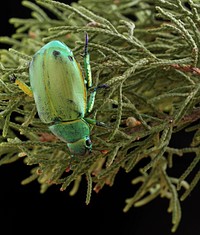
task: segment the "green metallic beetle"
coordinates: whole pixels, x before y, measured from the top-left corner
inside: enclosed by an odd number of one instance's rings
[[[84,79],[79,65],[76,61],[70,48],[60,41],[52,41],[43,46],[33,57],[29,68],[30,82],[31,88],[18,79],[15,79],[15,83],[27,94],[34,97],[38,114],[42,122],[50,125],[49,128],[51,132],[63,141],[67,143],[68,148],[72,155],[78,155],[83,156],[90,152],[92,148],[92,144],[90,138],[90,129],[89,124],[103,125],[105,124],[84,116],[91,111],[93,107],[96,93],[96,90],[101,87],[105,87],[105,85],[99,86],[97,87],[91,92],[89,100],[87,100],[87,89],[91,87],[92,83],[90,63],[90,59],[88,51],[88,35],[86,34],[84,53],[84,57],[85,79]]]

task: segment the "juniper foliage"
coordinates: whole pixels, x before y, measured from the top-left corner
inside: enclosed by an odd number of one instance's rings
[[[169,206],[168,211],[172,213],[173,232],[175,232],[181,219],[181,207],[180,202],[188,196],[197,184],[200,178],[199,164],[200,160],[200,126],[198,122],[200,114],[200,87],[199,83],[200,69],[199,49],[200,45],[200,2],[196,0],[84,0],[69,5],[57,1],[45,0],[22,1],[23,5],[31,10],[31,16],[27,19],[11,18],[10,22],[16,28],[16,32],[11,36],[0,36],[0,42],[11,45],[9,50],[0,49],[0,128],[1,132],[0,143],[0,164],[7,164],[18,160],[23,157],[25,164],[33,166],[30,176],[21,183],[26,184],[36,180],[41,184],[41,193],[45,192],[52,184],[60,185],[61,190],[66,190],[69,185],[75,184],[69,194],[73,195],[77,192],[81,179],[85,176],[88,183],[86,200],[89,204],[93,190],[97,192],[107,185],[112,186],[119,171],[123,170],[128,173],[134,170],[138,163],[145,159],[147,163],[138,173],[138,177],[132,180],[132,184],[140,185],[138,190],[133,197],[126,199],[125,212],[133,206],[141,206],[158,197],[163,197],[169,199]],[[93,153],[85,158],[71,157],[65,144],[53,136],[50,132],[47,125],[42,123],[38,118],[34,100],[26,95],[14,84],[10,83],[10,77],[14,75],[29,84],[29,76],[28,71],[29,63],[34,53],[50,40],[58,39],[66,43],[72,50],[81,66],[85,31],[89,36],[89,47],[94,85],[107,84],[109,88],[98,93],[93,111],[90,116],[107,124],[108,128],[91,126],[91,134],[93,145]],[[170,147],[172,136],[181,131],[194,133],[190,145],[183,148]],[[175,164],[177,156],[183,158],[190,156],[191,162],[181,175],[170,176],[167,169],[179,167]]]

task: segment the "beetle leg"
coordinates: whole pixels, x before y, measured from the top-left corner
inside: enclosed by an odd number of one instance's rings
[[[92,76],[91,71],[90,60],[90,56],[88,52],[88,35],[86,32],[85,41],[84,56],[84,67],[86,76],[85,80],[86,78],[86,84],[87,88],[93,87],[92,86]]]
[[[90,113],[92,110],[94,105],[96,93],[97,91],[97,89],[102,88],[106,88],[110,87],[106,84],[101,84],[103,85],[99,85],[95,88],[94,89],[90,94],[90,95],[87,106],[87,113]]]
[[[94,105],[96,93],[97,88],[95,88],[90,94],[90,95],[87,106],[87,113],[90,113],[92,110]]]
[[[91,87],[92,87],[92,78],[90,62],[90,56],[88,52],[88,35],[86,32],[85,40],[84,57],[84,66],[86,77],[86,85],[87,89]],[[109,87],[105,84],[101,85],[100,85],[95,88],[94,89],[91,93],[89,99],[87,106],[87,112],[90,113],[92,111],[94,104],[96,93],[97,89],[100,88],[105,88]]]
[[[107,127],[107,125],[105,123],[97,121],[97,120],[89,118],[84,118],[84,119],[88,124],[100,126]]]
[[[10,76],[10,81],[14,83],[26,94],[31,97],[33,97],[33,94],[31,88],[28,86],[22,81],[16,78],[16,77],[14,74]]]

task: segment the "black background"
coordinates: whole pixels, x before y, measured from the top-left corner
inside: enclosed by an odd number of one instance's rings
[[[131,179],[138,174],[138,167],[130,174],[123,173],[123,170],[119,172],[113,187],[106,187],[97,194],[94,191],[91,202],[88,206],[85,205],[86,183],[84,179],[76,196],[72,197],[68,195],[68,191],[60,192],[58,187],[53,187],[44,194],[39,193],[40,185],[36,182],[23,186],[20,183],[23,179],[29,176],[30,166],[27,166],[20,160],[12,164],[6,165],[0,167],[0,183],[1,187],[0,194],[0,233],[11,234],[39,234],[52,232],[58,234],[77,234],[77,233],[93,235],[107,234],[124,235],[145,235],[149,234],[160,235],[171,235],[171,214],[167,213],[168,200],[159,198],[150,203],[145,206],[138,208],[132,208],[128,213],[123,213],[122,210],[125,204],[125,199],[132,196],[137,188],[131,185]],[[187,200],[181,203],[182,207],[182,219],[179,227],[175,235],[200,235],[199,203],[200,197],[200,190],[198,185]],[[0,35],[11,35],[14,31],[13,27],[8,23],[8,18],[15,17],[25,18],[29,16],[30,11],[21,6],[21,0],[7,0],[1,5],[0,14],[1,20]],[[177,168],[169,173],[177,176],[181,174],[189,163],[187,159],[183,157],[176,162]],[[186,146],[188,140],[188,136],[182,133],[174,138],[172,144],[177,147]],[[1,44],[1,49],[5,46]]]

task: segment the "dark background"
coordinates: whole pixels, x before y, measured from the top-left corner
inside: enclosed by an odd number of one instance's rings
[[[131,174],[127,174],[122,171],[120,171],[113,187],[105,187],[99,194],[93,193],[91,203],[87,206],[85,205],[86,187],[86,182],[84,179],[76,196],[72,197],[68,195],[68,191],[60,192],[58,187],[52,187],[44,194],[39,193],[40,186],[36,181],[23,187],[20,183],[23,179],[29,176],[30,166],[27,166],[20,160],[12,164],[6,165],[0,167],[0,183],[1,187],[0,194],[0,233],[11,234],[39,234],[52,232],[58,234],[77,234],[77,233],[93,235],[107,234],[124,235],[145,235],[149,234],[160,235],[171,235],[170,230],[172,226],[171,221],[171,214],[167,213],[168,200],[159,198],[150,203],[145,206],[138,208],[133,208],[126,213],[121,212],[125,204],[125,199],[132,196],[137,188],[131,185],[131,179],[138,174],[138,166]],[[179,227],[175,235],[200,235],[200,218],[199,214],[200,206],[200,190],[198,185],[186,200],[181,203],[182,209],[182,219]],[[30,11],[21,6],[21,0],[6,0],[1,6],[0,23],[1,21],[0,36],[10,35],[14,32],[14,28],[8,23],[8,19],[12,17],[17,17],[24,18],[29,17]],[[176,177],[181,174],[189,163],[188,156],[176,159],[176,169],[169,172]],[[175,136],[172,141],[172,145],[177,147],[186,146],[190,138],[182,133]],[[1,48],[6,46],[1,44]]]

